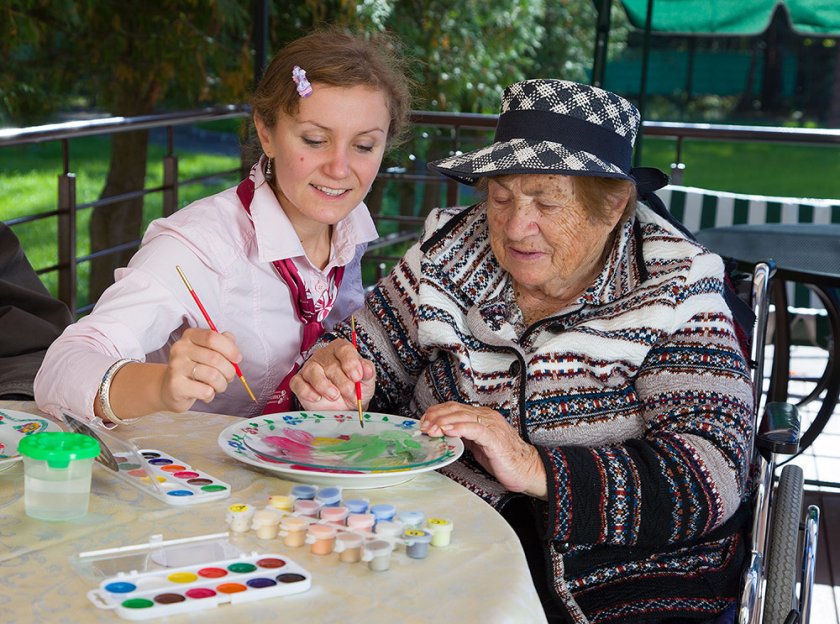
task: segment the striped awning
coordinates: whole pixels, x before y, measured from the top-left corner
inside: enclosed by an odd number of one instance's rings
[[[653,0],[651,31],[673,34],[756,35],[762,33],[767,29],[776,11],[783,11],[793,30],[802,35],[834,37],[840,36],[840,0]],[[632,26],[645,30],[649,0],[621,0]]]

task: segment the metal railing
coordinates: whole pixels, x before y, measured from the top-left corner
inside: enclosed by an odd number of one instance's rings
[[[11,226],[52,218],[58,219],[57,247],[58,255],[56,264],[37,269],[39,274],[58,272],[58,295],[73,311],[82,313],[92,307],[92,303],[77,309],[77,266],[94,258],[137,247],[139,240],[128,241],[117,246],[81,256],[77,255],[76,224],[79,211],[113,204],[132,198],[158,193],[162,195],[162,215],[166,216],[178,209],[179,188],[224,175],[240,174],[251,165],[242,161],[237,169],[211,173],[188,179],[179,179],[174,130],[179,127],[234,118],[247,118],[250,114],[248,106],[224,106],[208,109],[125,118],[115,117],[62,123],[18,129],[0,129],[0,149],[35,143],[59,142],[61,146],[62,172],[58,177],[58,197],[56,209],[10,219],[5,222]],[[377,266],[377,277],[400,255],[405,246],[415,239],[424,219],[423,207],[427,205],[458,205],[463,201],[464,186],[427,171],[423,162],[486,144],[496,124],[497,115],[417,111],[412,114],[414,154],[406,154],[403,162],[384,166],[367,201],[377,225],[392,230],[370,245],[364,263]],[[162,185],[84,203],[77,203],[76,176],[71,167],[70,142],[81,137],[106,136],[122,132],[165,129],[166,137]],[[662,122],[644,122],[643,136],[675,139],[675,155],[671,170],[675,183],[681,182],[683,142],[687,139],[772,142],[840,146],[840,130],[740,126],[719,124],[697,124]],[[405,202],[386,198],[388,187],[395,184],[422,190],[423,196],[420,200],[412,193]],[[422,151],[424,160],[415,156]]]

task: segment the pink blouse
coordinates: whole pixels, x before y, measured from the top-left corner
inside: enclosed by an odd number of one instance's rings
[[[259,402],[255,405],[237,380],[207,405],[197,402],[191,409],[250,417],[259,415],[268,399],[299,356],[302,327],[295,314],[287,287],[271,263],[276,259],[293,258],[301,276],[313,293],[322,293],[328,286],[327,275],[334,266],[347,265],[335,306],[323,323],[327,330],[361,306],[363,295],[359,262],[368,242],[377,238],[376,228],[365,204],[361,204],[334,227],[330,261],[322,271],[310,264],[291,224],[257,166],[255,195],[251,208],[253,227],[237,198],[235,187],[198,201],[167,218],[151,222],[140,248],[127,267],[115,271],[116,282],[102,296],[91,314],[69,327],[50,347],[35,381],[35,400],[41,410],[59,417],[63,410],[93,421],[93,405],[103,374],[116,359],[131,358],[149,362],[166,362],[170,345],[189,327],[208,327],[174,267],[179,264],[219,330],[232,332],[243,355],[240,367]]]

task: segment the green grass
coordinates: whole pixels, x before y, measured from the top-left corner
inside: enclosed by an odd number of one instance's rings
[[[4,220],[56,210],[58,177],[62,171],[62,159],[59,143],[44,143],[21,146],[0,150],[0,219]],[[70,169],[76,173],[77,205],[97,200],[104,184],[109,160],[110,141],[106,138],[88,137],[70,141]],[[32,265],[38,270],[57,264],[57,218],[51,218],[18,225],[14,229]],[[239,167],[239,159],[231,157],[184,152],[179,154],[179,179],[183,180]],[[199,184],[186,185],[179,187],[179,205],[183,206],[199,198],[219,191],[232,185],[238,180],[238,175]],[[148,157],[146,188],[162,185],[162,159],[165,153],[161,146],[150,145]],[[79,210],[77,221],[77,255],[84,255],[90,252],[88,226],[92,209]],[[162,216],[162,198],[160,192],[146,196],[144,204],[144,228],[152,219]],[[57,273],[51,272],[41,276],[49,291],[57,295]],[[86,285],[89,272],[89,263],[78,265],[79,285]],[[85,305],[85,286],[79,291],[79,305]]]
[[[683,184],[718,190],[755,194],[838,199],[840,195],[840,161],[836,147],[785,145],[762,143],[718,142],[691,140],[684,143],[682,159],[686,166]],[[55,210],[57,203],[57,179],[61,172],[62,160],[59,142],[37,144],[0,149],[0,220]],[[70,164],[77,177],[77,203],[82,204],[96,200],[103,186],[108,166],[110,143],[107,138],[87,137],[70,141]],[[14,228],[31,263],[38,269],[57,264],[57,218],[50,218]],[[238,158],[190,152],[179,152],[179,176],[182,180],[238,167]],[[667,172],[675,156],[675,141],[648,137],[643,144],[643,165],[659,167]],[[212,182],[179,187],[180,206],[235,184],[239,176],[230,176],[225,179],[215,178]],[[151,145],[149,150],[146,188],[162,184],[163,147]],[[382,211],[389,214],[418,214],[419,203],[411,209],[400,205],[400,194],[394,190],[396,183],[389,183]],[[89,253],[88,225],[91,209],[80,210],[77,222],[77,254],[82,255]],[[161,215],[161,194],[156,193],[146,197],[144,209],[144,226]],[[57,273],[47,273],[41,277],[52,293],[57,294]],[[86,285],[89,269],[87,262],[78,266],[80,284]],[[79,305],[85,304],[84,285],[79,291]],[[399,228],[385,225],[382,233]]]
[[[684,141],[682,159],[685,165],[683,185],[732,192],[763,195],[840,199],[840,150],[835,146],[813,146],[761,143],[693,141]],[[675,140],[647,138],[643,140],[643,164],[660,168],[668,174],[676,153]]]

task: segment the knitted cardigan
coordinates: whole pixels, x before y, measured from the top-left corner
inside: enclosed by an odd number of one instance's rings
[[[538,450],[548,477],[548,502],[532,501],[544,542],[547,571],[571,622],[637,622],[660,618],[709,619],[735,601],[743,547],[736,512],[743,499],[753,405],[750,373],[723,296],[724,272],[721,259],[689,239],[643,204],[619,231],[603,271],[573,305],[526,328],[512,294],[511,280],[491,253],[483,205],[467,209],[434,211],[427,219],[425,235],[366,297],[364,309],[355,314],[360,352],[377,366],[377,389],[372,409],[419,418],[428,406],[447,401],[486,405],[500,412]],[[468,454],[442,471],[500,509],[512,496]],[[347,324],[339,324],[327,338],[350,336]]]

